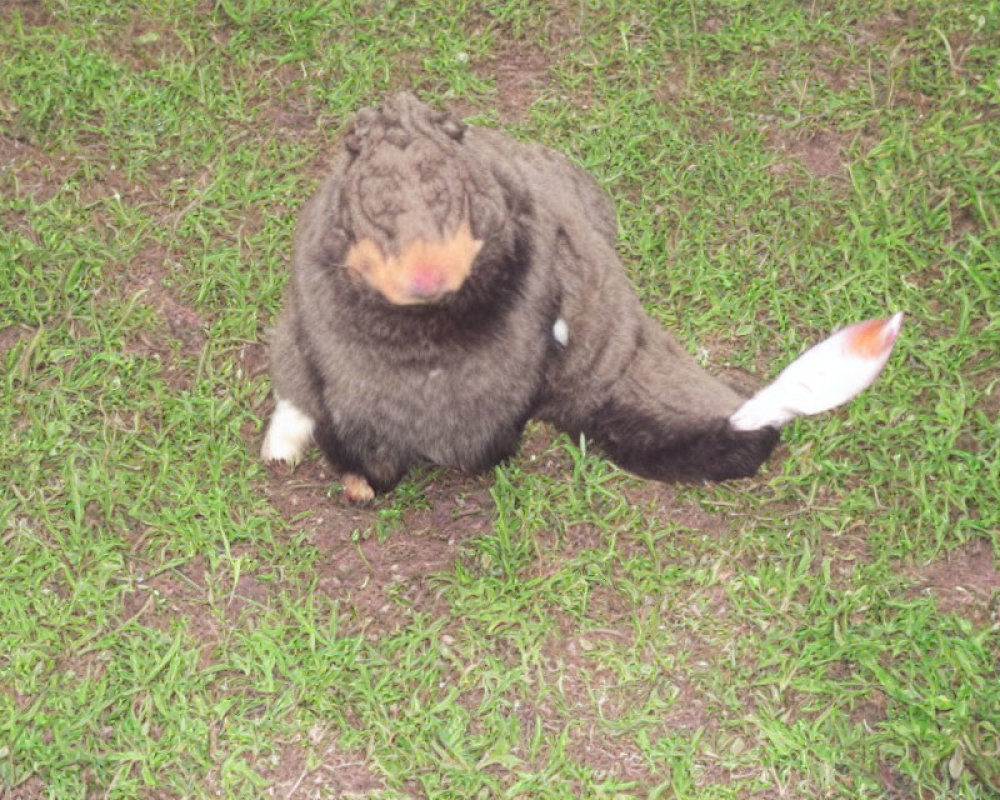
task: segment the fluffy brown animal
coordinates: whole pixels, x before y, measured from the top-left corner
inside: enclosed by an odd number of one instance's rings
[[[670,335],[645,314],[615,252],[616,216],[609,198],[586,173],[552,150],[487,129],[463,125],[406,94],[381,107],[362,111],[350,125],[331,173],[300,216],[292,274],[271,343],[271,371],[277,403],[261,452],[265,460],[297,461],[313,440],[343,477],[348,499],[361,501],[392,488],[413,465],[431,463],[473,471],[488,469],[515,451],[528,418],[545,420],[575,436],[583,434],[623,468],[654,480],[721,480],[753,475],[779,439],[775,427],[737,432],[727,419],[746,399],[698,366]]]

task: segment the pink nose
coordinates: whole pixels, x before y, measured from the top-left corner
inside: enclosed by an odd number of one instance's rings
[[[420,267],[413,273],[410,288],[414,297],[423,298],[432,298],[442,293],[445,285],[445,275],[440,271],[432,267]]]

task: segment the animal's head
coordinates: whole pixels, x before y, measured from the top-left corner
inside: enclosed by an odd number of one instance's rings
[[[485,239],[503,225],[507,210],[502,187],[464,140],[466,127],[408,95],[401,95],[378,109],[366,109],[353,121],[345,137],[346,164],[340,180],[335,218],[343,234],[340,264],[354,280],[363,281],[394,305],[431,304],[460,290],[471,274]]]

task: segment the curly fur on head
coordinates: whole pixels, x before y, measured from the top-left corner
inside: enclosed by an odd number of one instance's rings
[[[347,495],[356,501],[392,487],[412,465],[429,462],[474,470],[486,469],[514,451],[526,421],[533,416],[594,440],[618,463],[644,476],[666,480],[724,479],[752,474],[777,442],[777,430],[734,431],[726,419],[744,399],[701,368],[641,308],[615,252],[616,218],[608,197],[587,174],[554,151],[491,130],[463,125],[406,94],[360,113],[347,130],[330,176],[300,215],[291,279],[271,344],[272,379],[281,404],[265,438],[264,454],[301,455],[304,445],[286,446],[283,419],[314,422],[313,437],[333,464],[349,475]]]
[[[505,194],[486,164],[480,162],[463,144],[465,126],[426,106],[410,95],[402,95],[379,111],[369,108],[359,114],[347,132],[345,145],[352,157],[341,182],[342,207],[339,222],[343,228],[352,232],[356,242],[368,241],[386,257],[399,256],[415,241],[446,243],[464,228],[474,227],[480,239],[492,235],[503,223],[506,211]]]

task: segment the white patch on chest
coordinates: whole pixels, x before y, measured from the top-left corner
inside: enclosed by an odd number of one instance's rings
[[[569,333],[568,326],[565,320],[559,317],[554,324],[552,330],[554,339],[561,345],[564,347],[568,344]]]
[[[271,418],[261,449],[261,458],[266,461],[282,461],[292,465],[298,462],[311,444],[316,422],[289,401],[278,398],[275,410]]]

